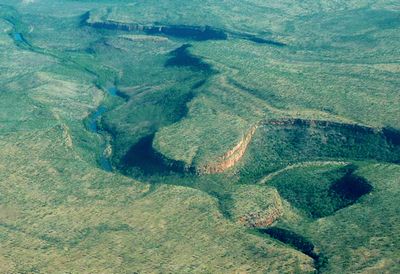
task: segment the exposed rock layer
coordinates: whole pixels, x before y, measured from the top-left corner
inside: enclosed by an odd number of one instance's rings
[[[180,38],[188,38],[199,41],[212,40],[223,40],[227,39],[227,35],[224,31],[207,26],[199,26],[177,25],[160,25],[156,24],[152,25],[144,25],[133,23],[121,23],[108,20],[106,21],[92,22],[86,19],[85,24],[94,28],[115,30],[128,31],[141,31],[151,35],[160,34]]]
[[[271,126],[278,127],[283,126],[308,127],[336,129],[347,129],[354,134],[374,134],[378,135],[394,146],[398,146],[397,140],[400,138],[400,134],[398,131],[391,129],[389,135],[387,129],[379,129],[371,127],[354,124],[347,124],[331,121],[315,120],[295,119],[290,118],[288,119],[262,120],[256,125],[252,127],[249,131],[233,148],[228,151],[217,160],[203,165],[197,166],[196,165],[188,166],[181,162],[175,161],[162,156],[164,162],[168,163],[169,166],[178,167],[178,169],[188,172],[193,172],[197,174],[212,174],[221,173],[234,166],[242,158],[258,127],[263,126]]]
[[[255,132],[256,132],[257,126],[253,126],[245,136],[240,140],[238,144],[228,151],[215,162],[209,163],[199,167],[196,167],[196,172],[200,174],[210,174],[221,173],[233,166],[242,158]]]
[[[239,222],[240,223],[249,227],[267,227],[273,224],[283,213],[283,209],[280,207],[276,207],[267,212],[252,212],[247,214],[240,217]]]
[[[147,25],[135,23],[125,23],[108,20],[101,21],[91,20],[90,11],[81,16],[81,25],[85,25],[100,29],[104,29],[126,31],[138,31],[153,35],[158,35],[160,34],[173,37],[190,39],[198,41],[215,40],[226,40],[229,36],[250,41],[259,44],[264,44],[272,46],[282,47],[287,46],[286,44],[281,42],[263,38],[243,33],[236,33],[213,27],[207,25],[203,26],[183,25],[165,25],[158,23],[149,24]]]

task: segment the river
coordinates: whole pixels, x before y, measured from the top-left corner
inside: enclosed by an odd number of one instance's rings
[[[100,148],[100,153],[98,161],[102,169],[108,172],[114,171],[113,170],[112,165],[108,156],[106,152],[108,145],[109,145],[104,135],[104,131],[100,128],[98,127],[98,123],[102,117],[104,113],[106,113],[108,110],[106,106],[102,104],[93,112],[89,119],[89,121],[88,128],[90,132],[98,134],[104,136],[103,141]],[[118,96],[119,92],[117,88],[115,86],[111,87],[106,90],[108,95],[113,97]]]

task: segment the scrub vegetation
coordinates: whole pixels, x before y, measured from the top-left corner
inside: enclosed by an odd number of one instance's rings
[[[291,1],[212,1],[54,0],[0,0],[0,273],[399,273],[400,109],[400,5],[395,1],[385,0],[329,1],[321,0]]]

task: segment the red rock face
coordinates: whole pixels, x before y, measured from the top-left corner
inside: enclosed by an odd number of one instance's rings
[[[257,126],[253,126],[250,130],[238,144],[234,147],[225,153],[218,161],[214,163],[210,163],[200,167],[196,167],[196,172],[200,174],[210,174],[221,173],[233,166],[242,158],[255,132],[256,132]]]

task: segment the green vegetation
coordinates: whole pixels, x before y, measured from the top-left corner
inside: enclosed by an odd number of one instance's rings
[[[267,226],[273,223],[283,212],[283,206],[281,198],[275,188],[266,188],[262,186],[241,186],[231,193],[231,201],[224,201],[224,205],[230,205],[229,210],[229,215],[236,221],[251,227],[263,226]]]
[[[354,125],[316,121],[312,122],[297,120],[292,121],[294,122],[282,125],[267,124],[261,127],[256,134],[247,154],[243,160],[242,166],[238,168],[243,181],[247,182],[256,181],[268,173],[292,164],[316,160],[329,161],[333,160],[346,161],[351,160],[355,161],[366,160],[393,162],[399,161],[400,147],[389,141],[382,132]]]
[[[389,0],[335,1],[199,1],[63,0],[0,0],[0,273],[359,273],[397,273],[399,249],[400,107],[399,87],[400,21],[399,4]],[[202,174],[196,168],[209,169]]]
[[[315,167],[296,169],[283,175],[274,178],[267,184],[276,187],[281,195],[294,206],[299,209],[304,211],[309,217],[318,218],[325,217],[331,215],[336,211],[347,206],[366,193],[362,192],[358,194],[355,190],[358,188],[363,189],[364,183],[356,181],[357,177],[352,175],[353,171],[351,167],[338,168],[335,166],[322,167]],[[344,194],[341,190],[345,189],[345,186],[352,186],[350,190],[354,190],[354,196]],[[372,189],[367,189],[367,194]]]

